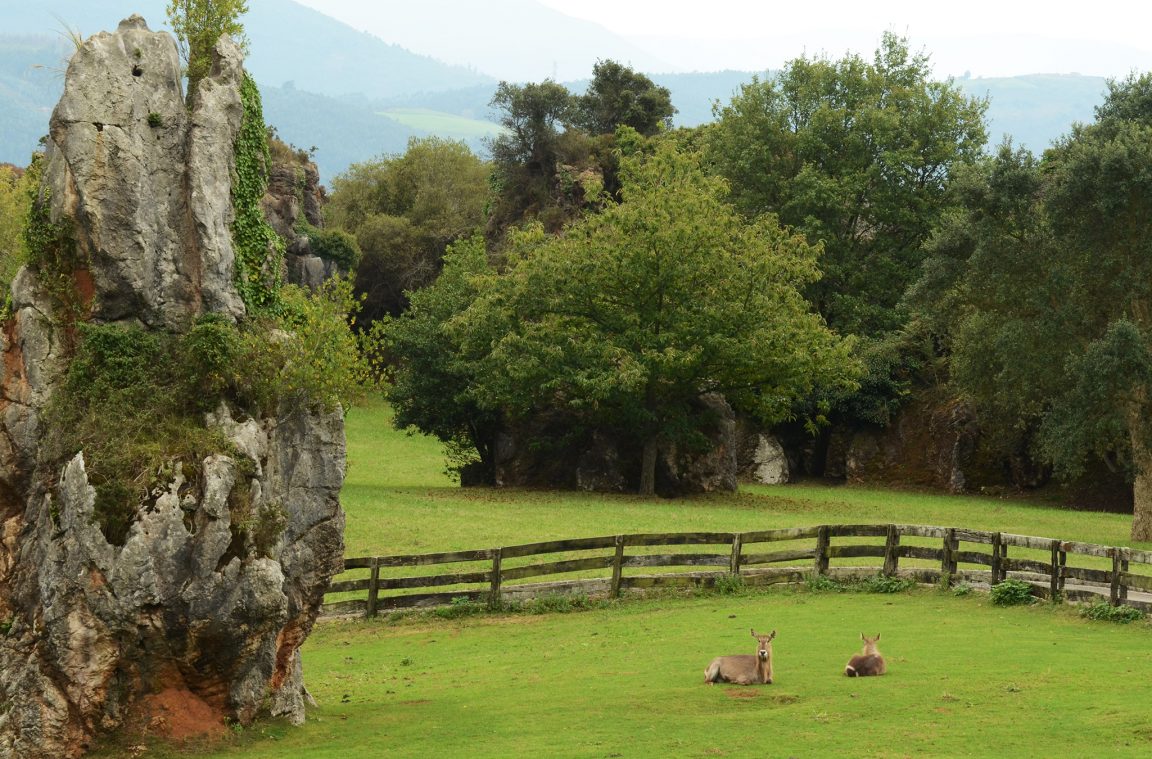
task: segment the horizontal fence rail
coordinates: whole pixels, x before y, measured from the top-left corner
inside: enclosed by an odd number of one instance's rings
[[[1125,603],[1152,611],[1152,590],[1152,551],[997,532],[924,525],[881,524],[877,525],[826,525],[737,533],[715,532],[647,533],[558,540],[475,550],[346,559],[345,575],[368,570],[367,576],[333,582],[326,593],[323,613],[330,615],[362,614],[373,617],[383,610],[444,605],[463,599],[494,604],[558,593],[579,593],[617,597],[623,592],[663,587],[707,587],[736,579],[750,585],[802,582],[814,575],[845,579],[882,575],[948,585],[958,582],[993,585],[1013,578],[1032,584],[1034,596],[1075,601],[1106,598],[1114,605]],[[845,559],[870,559],[868,566],[842,564]],[[581,576],[562,580],[532,580],[562,574]]]

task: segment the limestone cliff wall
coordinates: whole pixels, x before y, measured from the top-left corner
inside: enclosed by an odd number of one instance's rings
[[[88,479],[83,451],[67,462],[41,460],[42,411],[68,365],[72,330],[39,270],[22,270],[13,286],[13,316],[2,328],[3,374],[0,380],[0,758],[77,757],[100,735],[126,725],[162,728],[172,702],[218,726],[228,717],[245,723],[266,712],[302,721],[306,699],[298,648],[309,633],[328,581],[342,566],[343,517],[338,498],[344,475],[344,430],[340,413],[287,412],[271,418],[249,418],[223,404],[204,423],[220,427],[232,441],[230,449],[178,468],[168,483],[141,503],[122,546],[108,542],[93,516],[95,493]],[[64,96],[52,116],[42,194],[53,221],[71,229],[83,266],[70,273],[86,320],[180,332],[204,312],[243,321],[246,309],[233,283],[234,254],[230,233],[233,146],[241,120],[242,55],[230,40],[221,39],[211,75],[202,81],[191,110],[184,104],[176,46],[167,34],[151,32],[139,16],[85,42],[68,67]],[[263,519],[263,531],[252,529],[252,519]]]

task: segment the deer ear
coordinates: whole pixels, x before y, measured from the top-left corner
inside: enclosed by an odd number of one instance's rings
[[[862,640],[866,641],[867,639],[865,635],[866,634],[861,633],[860,636]]]
[[[875,638],[875,642],[876,640],[878,642],[880,639],[881,635],[882,634],[878,633]]]
[[[750,628],[752,637],[758,637],[754,629]]]
[[[776,631],[774,630],[770,633],[769,638],[770,641],[776,637]]]

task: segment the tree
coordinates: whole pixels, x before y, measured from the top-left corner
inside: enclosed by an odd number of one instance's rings
[[[628,126],[642,135],[650,137],[662,129],[671,128],[671,120],[676,111],[672,104],[669,90],[654,84],[648,77],[612,60],[600,60],[594,65],[592,79],[584,95],[575,98],[573,120],[575,125],[592,135],[613,134],[618,126]]]
[[[769,422],[788,416],[793,401],[819,385],[851,386],[857,365],[849,356],[851,343],[836,337],[808,307],[798,289],[816,278],[818,247],[782,230],[771,216],[745,223],[725,201],[723,181],[705,176],[696,158],[665,142],[648,159],[637,155],[623,161],[623,202],[571,225],[562,236],[549,236],[539,227],[511,235],[508,273],[489,279],[470,307],[450,322],[449,330],[475,365],[475,382],[469,393],[479,406],[522,418],[558,408],[583,426],[610,429],[635,440],[643,451],[640,492],[653,493],[657,448],[664,443],[693,444],[700,441],[693,403],[704,394],[718,393]]]
[[[871,62],[853,54],[838,61],[801,58],[790,61],[778,75],[746,84],[728,105],[716,108],[717,123],[706,131],[707,159],[731,182],[734,202],[747,214],[776,213],[781,223],[824,245],[823,278],[807,287],[806,294],[834,330],[866,338],[859,344],[873,369],[854,400],[853,418],[884,423],[890,405],[906,384],[898,374],[913,368],[902,342],[889,334],[902,328],[908,318],[900,299],[915,278],[924,254],[920,248],[949,202],[948,183],[959,167],[978,158],[985,140],[985,101],[966,98],[955,84],[932,81],[928,56],[910,53],[906,40],[886,33]]]
[[[0,164],[0,286],[6,289],[20,267],[26,259],[24,240],[24,232],[28,212],[31,202],[31,182],[34,173],[37,177],[39,172],[25,172],[7,164]]]
[[[475,381],[475,366],[462,355],[459,343],[447,329],[448,323],[471,305],[484,278],[491,274],[483,241],[479,236],[458,241],[445,252],[443,269],[432,285],[411,293],[411,305],[401,316],[380,321],[380,334],[392,359],[388,397],[395,413],[395,425],[399,428],[414,428],[438,438],[445,444],[451,467],[462,472],[471,466],[480,469],[477,480],[492,481],[494,442],[500,418],[499,413],[483,408],[468,394]]]
[[[429,285],[437,276],[445,250],[453,242],[474,232],[482,225],[488,190],[489,166],[471,152],[465,144],[435,137],[410,139],[406,153],[354,164],[332,181],[332,193],[324,211],[328,225],[353,234],[363,254],[355,275],[356,291],[365,296],[361,319],[367,322],[400,313],[408,303],[405,293]]]
[[[494,234],[526,218],[535,218],[554,207],[558,183],[558,168],[561,162],[562,128],[571,121],[572,96],[565,87],[549,79],[542,82],[519,85],[500,82],[490,104],[501,112],[499,122],[507,131],[488,142],[493,161],[496,196],[491,221]],[[563,220],[553,220],[548,226],[558,228]]]
[[[925,301],[940,291],[962,308],[952,327],[953,372],[958,386],[978,400],[987,415],[999,414],[1035,430],[1036,452],[1066,477],[1076,475],[1090,455],[1129,468],[1134,484],[1133,540],[1152,540],[1152,317],[1152,147],[1152,74],[1113,83],[1094,124],[1077,127],[1036,161],[1026,153],[1005,148],[972,186],[966,212],[953,218],[935,243],[927,272],[954,272],[925,285]]]
[[[248,12],[247,0],[169,0],[167,15],[170,26],[181,46],[181,53],[187,65],[188,95],[192,96],[199,81],[210,72],[212,51],[221,35],[226,34],[231,36],[247,51],[247,41],[238,18]]]

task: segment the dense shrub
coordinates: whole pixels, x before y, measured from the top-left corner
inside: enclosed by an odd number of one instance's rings
[[[1033,603],[1036,599],[1032,594],[1032,587],[1029,583],[1018,580],[1006,580],[992,587],[990,593],[993,604],[1005,606],[1027,604]]]
[[[1082,608],[1080,612],[1081,616],[1090,619],[1115,622],[1125,624],[1143,619],[1145,615],[1143,611],[1134,607],[1126,605],[1113,605],[1107,601],[1101,600]]]

